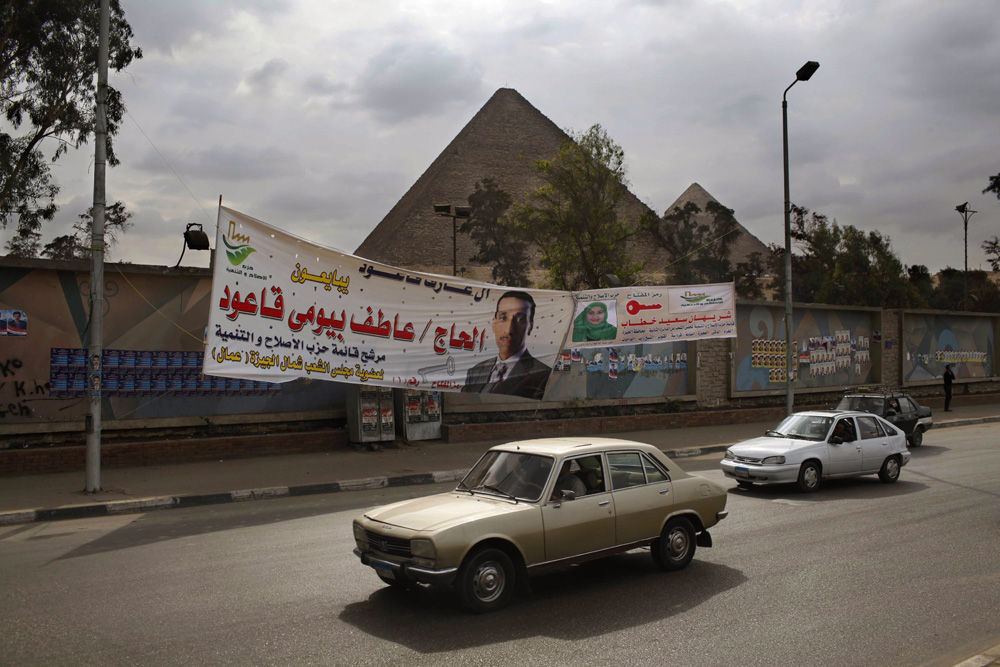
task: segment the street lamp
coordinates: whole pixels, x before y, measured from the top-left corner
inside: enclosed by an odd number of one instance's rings
[[[965,252],[965,257],[963,279],[963,295],[962,308],[967,310],[967,283],[968,261],[968,242],[967,238],[968,234],[968,221],[971,216],[977,212],[968,208],[968,202],[965,202],[954,209],[963,217]]]
[[[792,380],[793,371],[792,360],[793,355],[792,342],[792,319],[793,315],[792,300],[792,254],[790,224],[790,204],[788,155],[787,92],[799,81],[808,81],[819,67],[819,62],[809,61],[797,71],[795,81],[784,91],[782,103],[784,179],[784,223],[785,245],[785,315],[786,361],[786,402],[787,412],[790,416],[793,411],[794,390]]]
[[[452,218],[453,224],[453,275],[457,275],[457,219],[460,218],[466,219],[470,218],[471,206],[454,206],[454,213],[451,205],[433,205],[434,213],[440,215]]]

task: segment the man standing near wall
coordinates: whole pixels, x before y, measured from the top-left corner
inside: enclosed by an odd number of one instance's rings
[[[945,403],[944,412],[951,412],[950,405],[952,398],[953,383],[955,376],[951,369],[951,365],[947,363],[943,377],[944,381]]]

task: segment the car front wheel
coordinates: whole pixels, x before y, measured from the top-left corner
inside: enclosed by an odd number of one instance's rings
[[[900,466],[898,458],[894,456],[892,456],[885,459],[878,474],[879,479],[884,483],[892,483],[898,480],[900,473]]]
[[[923,432],[922,428],[916,427],[913,432],[909,438],[909,443],[911,447],[917,447],[921,446],[922,442],[922,438]]]
[[[662,569],[669,571],[684,569],[692,559],[696,548],[695,528],[687,518],[677,517],[670,520],[664,528],[660,537],[652,545],[651,551],[655,563]]]
[[[798,484],[799,488],[802,492],[809,493],[815,492],[820,488],[821,474],[821,470],[819,464],[814,461],[808,461],[802,464],[798,477]]]
[[[499,610],[509,603],[515,587],[515,570],[511,560],[502,550],[491,548],[482,548],[470,554],[463,565],[457,581],[459,596],[464,606],[476,613],[484,613]]]

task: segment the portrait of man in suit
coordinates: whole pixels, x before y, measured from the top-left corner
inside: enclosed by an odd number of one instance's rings
[[[493,338],[498,350],[496,357],[479,363],[469,369],[462,391],[470,393],[495,393],[513,395],[537,400],[541,399],[551,368],[531,356],[527,349],[527,339],[532,329],[536,304],[530,294],[522,291],[507,291],[497,302],[492,324]]]

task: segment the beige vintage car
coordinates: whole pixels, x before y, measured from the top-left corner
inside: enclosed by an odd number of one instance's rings
[[[687,473],[654,446],[625,440],[575,437],[514,442],[490,448],[453,491],[371,509],[354,521],[355,554],[388,585],[406,587],[419,583],[455,587],[463,603],[475,613],[499,609],[509,603],[517,581],[526,575],[648,546],[656,563],[665,570],[678,570],[689,564],[697,546],[711,546],[710,528],[726,516],[727,491],[722,485]]]

